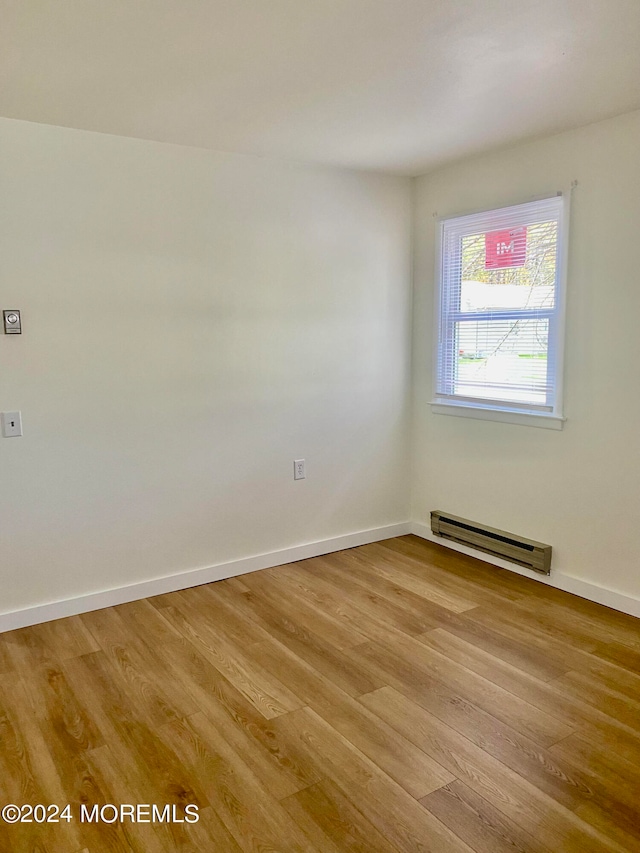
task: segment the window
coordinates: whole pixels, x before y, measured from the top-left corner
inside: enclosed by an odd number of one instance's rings
[[[471,215],[441,220],[438,308],[438,343],[434,411],[562,428],[561,389],[563,323],[563,262],[567,204],[563,195],[546,199]]]

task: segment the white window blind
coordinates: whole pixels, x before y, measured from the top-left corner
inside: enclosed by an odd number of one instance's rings
[[[561,280],[564,219],[564,203],[562,195],[546,199],[477,214],[443,220],[440,224],[440,265],[438,311],[438,343],[435,403],[459,405],[561,417],[560,385],[563,287]]]

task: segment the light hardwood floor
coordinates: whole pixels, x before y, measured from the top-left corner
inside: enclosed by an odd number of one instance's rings
[[[414,853],[595,853],[640,851],[640,621],[409,536],[142,601],[0,635],[0,804],[72,804],[72,823],[7,825],[0,820],[0,851],[11,853],[101,853],[105,851],[225,853],[287,851],[298,853]],[[198,805],[198,824],[79,823],[80,804],[157,804]]]

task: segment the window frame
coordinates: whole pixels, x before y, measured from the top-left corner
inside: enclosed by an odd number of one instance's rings
[[[566,313],[566,291],[570,198],[571,191],[533,198],[526,201],[495,208],[483,209],[467,214],[438,217],[436,223],[436,264],[434,357],[433,366],[433,394],[430,406],[434,413],[542,427],[561,430],[566,420],[563,413],[563,377]],[[451,329],[455,323],[455,315],[464,312],[454,311],[443,312],[443,307],[453,291],[446,281],[445,230],[448,223],[455,223],[469,234],[479,233],[484,226],[481,219],[489,218],[487,230],[497,230],[503,227],[514,227],[513,223],[503,226],[500,217],[510,217],[521,207],[523,215],[523,224],[527,224],[527,208],[545,202],[557,202],[558,229],[555,288],[555,306],[553,310],[531,309],[531,317],[542,318],[547,313],[549,321],[548,342],[548,375],[552,377],[554,398],[545,405],[527,404],[484,398],[467,397],[443,393],[439,388],[443,350],[447,344],[451,365],[455,363],[455,335],[442,340],[442,330],[446,323]],[[473,313],[473,320],[494,319],[527,319],[524,309],[509,309]]]

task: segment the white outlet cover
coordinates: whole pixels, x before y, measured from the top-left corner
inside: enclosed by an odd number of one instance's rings
[[[7,438],[12,437],[18,437],[22,436],[22,427],[21,412],[9,412],[1,413],[2,433],[3,437]]]

